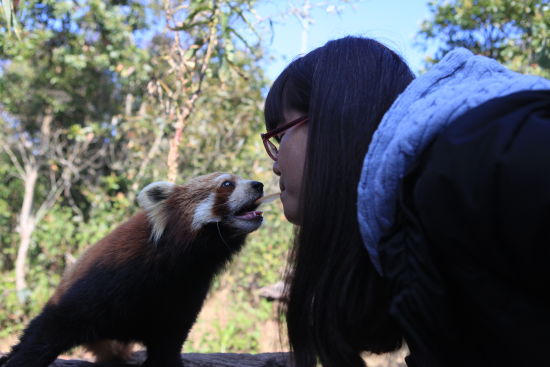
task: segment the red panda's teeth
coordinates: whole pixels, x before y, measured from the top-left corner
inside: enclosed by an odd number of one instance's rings
[[[259,211],[249,211],[251,212],[247,212],[241,215],[237,215],[234,217],[241,219],[253,219],[262,215],[263,212]]]

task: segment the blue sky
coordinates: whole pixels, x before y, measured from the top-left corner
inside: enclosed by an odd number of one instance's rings
[[[354,4],[353,7],[346,5],[340,14],[331,14],[322,9],[312,10],[312,17],[315,23],[311,25],[308,34],[307,51],[314,49],[332,39],[348,35],[367,36],[378,40],[399,53],[409,64],[416,74],[423,66],[424,53],[414,46],[414,36],[420,28],[421,21],[430,17],[430,13],[427,5],[428,0],[364,0]],[[273,40],[268,47],[275,60],[267,65],[267,76],[273,80],[284,67],[297,56],[300,55],[302,27],[294,16],[289,15],[284,19],[277,21],[274,25]],[[271,8],[259,8],[259,13],[273,11],[274,7],[287,5],[286,0],[275,1]]]

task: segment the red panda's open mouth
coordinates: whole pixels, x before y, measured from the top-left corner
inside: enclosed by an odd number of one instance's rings
[[[262,217],[262,211],[258,211],[254,210],[260,205],[258,205],[253,202],[251,203],[246,205],[235,213],[234,216],[235,218],[243,220],[250,220],[261,219]]]
[[[249,212],[245,212],[244,214],[240,215],[235,215],[235,218],[245,220],[251,220],[258,219],[262,218],[262,213],[264,212],[258,211],[251,211]]]

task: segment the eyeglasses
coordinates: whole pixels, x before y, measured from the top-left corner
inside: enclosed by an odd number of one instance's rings
[[[297,125],[308,121],[308,116],[301,116],[301,117],[279,127],[274,129],[271,131],[266,133],[262,133],[261,136],[265,148],[268,154],[274,161],[278,161],[279,150],[278,148],[280,141],[279,135],[290,128]]]

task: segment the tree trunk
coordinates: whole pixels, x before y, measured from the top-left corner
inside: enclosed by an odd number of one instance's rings
[[[176,182],[178,174],[179,154],[179,145],[181,141],[184,126],[183,121],[178,121],[176,124],[175,132],[170,144],[167,163],[168,169],[168,181],[172,182]]]
[[[32,213],[32,209],[34,198],[34,193],[38,176],[38,171],[37,167],[27,166],[24,179],[25,185],[24,198],[19,217],[18,231],[20,235],[20,243],[18,248],[15,268],[16,282],[16,288],[20,301],[22,302],[26,299],[24,292],[27,288],[25,277],[26,277],[26,264],[27,254],[30,246],[32,234],[35,227],[35,219]]]
[[[185,127],[185,122],[190,115],[195,101],[198,96],[198,92],[191,97],[181,109],[177,111],[177,121],[175,125],[175,132],[170,144],[167,162],[168,170],[168,181],[172,182],[176,182],[178,177],[179,155],[179,146],[181,142],[183,135],[183,131]]]

